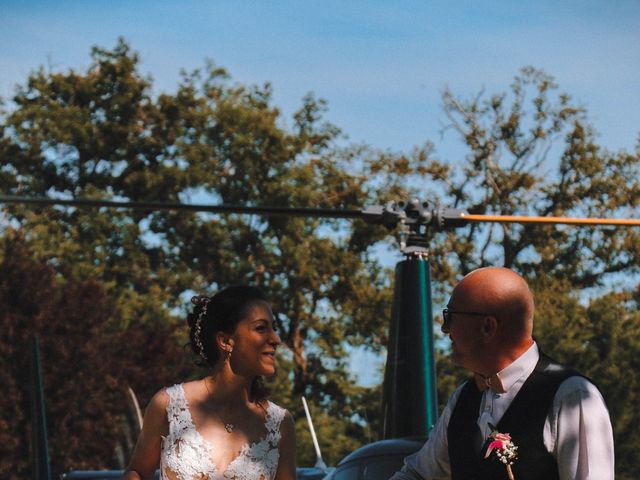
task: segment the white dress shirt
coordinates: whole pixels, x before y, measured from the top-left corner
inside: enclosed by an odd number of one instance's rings
[[[614,456],[613,435],[609,415],[604,400],[596,387],[583,377],[573,376],[562,382],[557,391],[544,425],[543,440],[547,451],[553,455],[558,464],[560,480],[614,480]],[[394,475],[391,480],[443,480],[452,478],[449,462],[447,431],[449,421],[462,388],[461,384],[453,393],[424,446],[416,453],[407,457],[402,470]],[[507,393],[499,394],[489,388],[483,392],[477,423],[485,438],[491,433],[488,424],[497,425],[518,392],[537,364],[539,357],[538,346],[534,343],[526,352],[498,374]],[[483,438],[478,438],[478,452],[481,447]]]

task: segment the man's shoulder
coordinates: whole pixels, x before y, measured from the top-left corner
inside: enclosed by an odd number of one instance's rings
[[[575,394],[579,392],[590,395],[600,395],[600,392],[597,386],[587,377],[580,375],[574,375],[565,379],[558,388],[556,397],[562,397]]]
[[[569,379],[574,379],[565,386],[566,387],[573,385],[582,385],[585,383],[593,383],[590,379],[574,368],[557,361],[540,351],[540,355],[539,360],[534,371],[537,371],[545,376],[559,387],[561,385]]]
[[[598,387],[591,379],[574,368],[561,363],[548,356],[540,351],[540,366],[544,367],[541,370],[545,373],[552,376],[556,376],[560,382],[558,389],[559,394],[565,394],[577,391],[582,391],[586,392],[599,391]]]

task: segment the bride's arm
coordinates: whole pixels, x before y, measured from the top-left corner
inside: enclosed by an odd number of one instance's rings
[[[281,425],[281,438],[279,446],[279,460],[275,480],[296,480],[296,451],[295,428],[294,422],[290,413],[287,411]]]
[[[154,474],[159,464],[162,436],[168,435],[168,424],[166,411],[166,407],[168,403],[168,394],[162,389],[152,398],[145,411],[142,431],[139,436],[129,464],[120,480],[142,480],[153,479]]]

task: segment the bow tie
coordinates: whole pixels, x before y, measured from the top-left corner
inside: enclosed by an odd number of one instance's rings
[[[474,378],[476,385],[479,391],[484,391],[489,388],[498,393],[505,393],[506,391],[500,379],[497,374],[486,377],[480,374],[474,373]]]

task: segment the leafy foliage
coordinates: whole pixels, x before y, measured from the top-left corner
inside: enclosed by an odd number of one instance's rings
[[[0,349],[11,367],[0,372],[8,393],[2,400],[0,475],[16,478],[29,474],[25,406],[24,345],[36,333],[42,340],[54,470],[121,466],[115,447],[128,450],[126,385],[133,385],[144,404],[158,387],[198,374],[185,351],[186,334],[182,320],[189,295],[237,283],[252,283],[267,291],[282,327],[283,355],[280,374],[271,382],[275,400],[290,409],[297,419],[300,464],[315,463],[299,398],[303,393],[310,400],[326,461],[334,463],[355,447],[376,437],[380,389],[360,387],[348,370],[347,354],[351,345],[383,353],[392,294],[389,273],[374,253],[389,234],[379,226],[330,219],[72,208],[11,206],[3,209],[0,292],[3,330]],[[211,63],[202,70],[184,74],[174,93],[151,94],[151,81],[138,72],[138,56],[121,40],[113,50],[92,49],[93,64],[84,72],[34,72],[19,89],[0,121],[0,189],[6,194],[164,201],[192,201],[255,206],[285,206],[357,209],[429,191],[431,202],[476,213],[555,215],[639,216],[639,153],[610,152],[599,147],[585,111],[575,106],[546,73],[527,67],[515,78],[509,92],[464,100],[445,90],[444,111],[469,153],[463,161],[449,162],[436,158],[434,145],[426,143],[409,154],[377,151],[367,146],[339,146],[340,130],[323,120],[326,104],[309,94],[291,119],[284,119],[272,102],[270,85],[250,86],[234,83],[225,70]],[[501,264],[522,272],[535,287],[538,303],[536,333],[545,351],[596,378],[610,406],[615,423],[619,478],[637,471],[634,403],[640,389],[627,379],[638,350],[637,286],[640,245],[637,230],[584,229],[543,226],[502,226],[473,224],[454,231],[431,232],[431,254],[437,300],[462,275],[481,265]],[[438,354],[440,400],[445,400],[464,374],[451,365],[444,346]],[[622,277],[621,288],[609,288]]]
[[[637,387],[627,379],[634,376],[635,366],[629,363],[639,348],[637,301],[632,294],[638,287],[640,232],[636,229],[583,228],[533,225],[472,224],[460,229],[438,234],[432,253],[435,277],[442,282],[438,288],[454,284],[459,277],[480,266],[503,265],[521,272],[532,286],[536,299],[535,336],[545,352],[594,379],[607,401],[614,426],[616,450],[616,478],[634,478],[639,465],[631,453],[638,443],[630,422],[637,422],[634,405]],[[558,93],[552,77],[528,66],[515,78],[509,92],[487,96],[483,92],[470,100],[460,99],[448,90],[443,93],[444,107],[451,127],[469,149],[465,162],[448,163],[434,159],[428,167],[431,177],[440,188],[440,203],[466,209],[471,213],[516,215],[614,217],[640,218],[640,153],[610,152],[598,146],[584,110],[573,105],[569,95]],[[465,376],[445,354],[438,357],[439,398],[442,404]],[[548,159],[552,152],[560,161]]]
[[[454,130],[469,150],[465,163],[449,163],[433,160],[428,168],[441,193],[441,203],[479,214],[612,217],[637,217],[640,204],[640,162],[637,153],[612,153],[601,148],[595,142],[593,129],[588,126],[585,112],[571,104],[569,95],[556,93],[557,87],[550,76],[532,68],[526,68],[515,78],[509,93],[486,96],[482,94],[470,100],[461,100],[448,91],[444,92],[444,108]],[[532,225],[474,223],[460,230],[449,232],[443,238],[444,249],[437,251],[438,278],[451,282],[454,272],[467,273],[480,265],[501,264],[533,276],[541,274],[567,279],[578,289],[604,285],[611,274],[621,272],[638,273],[640,234],[636,229],[596,229]],[[559,157],[559,163],[548,158],[550,151]]]
[[[161,317],[148,324],[137,323],[125,329],[116,327],[121,308],[102,283],[93,279],[63,279],[30,249],[22,236],[12,231],[3,239],[0,269],[0,309],[3,313],[3,326],[0,347],[4,366],[0,373],[5,393],[0,400],[3,413],[0,441],[0,476],[15,479],[29,476],[29,438],[33,419],[28,418],[31,384],[29,357],[32,338],[40,338],[44,389],[46,393],[49,438],[53,471],[60,472],[70,469],[89,469],[118,464],[135,439],[136,429],[129,412],[127,387],[131,387],[141,398],[150,398],[156,388],[148,380],[147,365],[152,365],[156,381],[171,383],[190,372],[173,326]],[[172,365],[167,365],[166,358],[176,359]]]
[[[282,206],[356,208],[377,198],[377,190],[366,186],[366,172],[347,174],[346,165],[353,156],[332,156],[337,129],[321,120],[325,103],[308,95],[287,129],[278,109],[272,105],[270,85],[248,87],[232,83],[224,70],[209,64],[205,70],[185,74],[175,94],[150,95],[150,83],[137,72],[137,57],[123,41],[112,51],[93,48],[93,65],[84,73],[33,73],[13,98],[15,108],[4,118],[1,154],[4,193],[84,198],[178,201],[200,198],[215,203]],[[132,329],[149,329],[161,325],[178,330],[168,337],[181,347],[186,340],[182,319],[187,298],[195,292],[212,292],[221,286],[248,282],[262,287],[269,295],[283,329],[281,333],[291,367],[276,399],[296,396],[290,407],[301,418],[300,394],[314,396],[325,411],[334,411],[333,436],[344,435],[345,443],[335,443],[330,457],[336,459],[364,439],[361,429],[351,428],[352,419],[363,411],[359,403],[363,391],[346,369],[346,346],[363,344],[379,352],[384,344],[390,287],[385,271],[372,256],[365,238],[382,239],[381,230],[358,223],[352,228],[335,220],[164,212],[114,211],[104,209],[26,208],[18,206],[5,210],[5,235],[9,224],[19,233],[30,250],[49,267],[59,288],[91,281],[116,313],[85,321],[124,339]],[[167,358],[147,357],[138,364],[149,369],[142,379],[114,366],[125,361],[123,353],[100,346],[111,360],[119,382],[140,387],[142,403],[163,383],[152,364],[178,372],[181,362],[167,352]],[[53,456],[66,460],[65,468],[88,460],[81,450],[67,450],[64,457],[53,444]],[[141,348],[146,342],[139,338],[127,341],[133,349]],[[94,467],[115,465],[107,454]],[[56,403],[60,391],[47,389],[47,398]],[[379,160],[376,170],[382,174],[389,161]],[[37,331],[24,325],[20,335],[33,335]],[[51,422],[57,423],[62,412],[52,411]],[[109,437],[99,441],[110,446]]]

